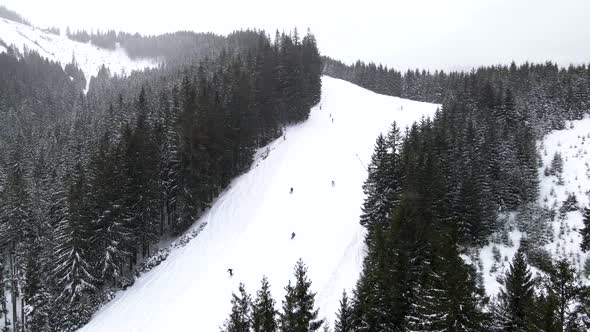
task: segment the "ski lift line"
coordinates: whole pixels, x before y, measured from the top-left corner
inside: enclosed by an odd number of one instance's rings
[[[359,161],[364,169],[367,171],[368,171],[367,167],[366,167],[358,155],[358,153],[355,153],[356,156]]]

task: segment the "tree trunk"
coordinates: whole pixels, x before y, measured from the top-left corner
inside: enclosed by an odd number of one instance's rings
[[[12,305],[13,327],[13,331],[17,331],[18,320],[17,313],[17,285],[15,273],[16,269],[14,259],[15,245],[13,241],[12,245],[12,249],[10,253],[10,259],[11,281],[11,286],[12,290],[11,297]]]
[[[5,320],[4,326],[8,326],[8,316],[6,315],[7,311],[7,305],[5,296],[6,294],[4,287],[3,286],[1,290],[0,288],[0,300],[2,301],[1,305],[2,305],[1,309],[4,316]]]
[[[25,308],[24,296],[21,296],[21,330],[24,332],[26,331],[25,319],[24,306]]]

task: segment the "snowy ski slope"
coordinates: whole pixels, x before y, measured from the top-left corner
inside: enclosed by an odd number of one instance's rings
[[[136,281],[134,286],[118,295],[97,314],[81,331],[218,331],[229,312],[231,295],[243,281],[249,293],[254,295],[264,274],[268,277],[279,309],[284,295],[284,288],[292,276],[294,264],[301,257],[308,266],[313,290],[317,292],[316,303],[320,308],[320,317],[326,317],[332,326],[343,289],[351,290],[358,277],[364,255],[363,230],[358,221],[363,200],[362,185],[367,175],[364,167],[369,161],[377,134],[386,131],[395,119],[402,128],[423,117],[433,115],[438,105],[406,100],[377,94],[341,80],[323,76],[322,103],[311,110],[310,118],[304,123],[288,128],[285,138],[281,137],[259,152],[251,170],[235,180],[193,228],[207,222],[202,232],[185,247],[174,250],[166,261]],[[227,268],[234,269],[234,277],[229,277]],[[294,239],[290,240],[291,232],[297,233]],[[295,192],[289,194],[291,186]]]
[[[0,39],[7,45],[14,45],[19,51],[23,52],[25,48],[29,50],[35,50],[42,56],[54,61],[60,62],[62,66],[72,62],[73,55],[84,74],[88,83],[91,77],[96,75],[103,64],[110,69],[112,74],[130,73],[134,70],[139,70],[149,67],[155,67],[158,63],[153,59],[148,59],[134,60],[129,57],[123,48],[118,48],[113,51],[99,48],[89,43],[82,43],[71,40],[64,35],[60,36],[53,34],[12,21],[0,17]],[[6,51],[4,47],[0,45],[0,53]]]

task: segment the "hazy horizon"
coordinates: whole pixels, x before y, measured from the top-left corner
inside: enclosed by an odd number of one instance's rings
[[[258,0],[247,2],[222,1],[185,4],[179,0],[168,0],[164,6],[154,0],[118,2],[107,0],[100,3],[65,0],[42,2],[31,0],[4,0],[0,4],[16,11],[38,27],[57,26],[63,29],[109,30],[157,34],[182,30],[226,34],[236,30],[250,28],[263,29],[273,36],[275,30],[289,31],[296,26],[304,34],[308,27],[316,35],[321,53],[348,63],[360,60],[377,62],[401,70],[418,68],[423,69],[464,70],[482,65],[552,61],[564,66],[590,62],[590,30],[587,26],[590,21],[590,2],[581,0],[564,0],[557,5],[549,0],[534,1],[526,0],[515,2],[486,0],[477,2],[462,0],[445,1],[421,0],[409,2],[395,1],[390,2],[369,0],[361,3],[345,1],[335,3],[304,0],[293,2]]]

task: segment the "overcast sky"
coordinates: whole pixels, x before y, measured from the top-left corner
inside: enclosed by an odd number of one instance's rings
[[[240,28],[262,28],[274,35],[274,30],[289,30],[295,26],[303,32],[309,27],[316,36],[322,53],[349,63],[358,59],[383,63],[400,69],[415,68],[465,69],[482,64],[553,60],[563,65],[571,63],[590,63],[590,0],[382,0],[333,1],[313,0],[283,1],[279,0],[243,0],[239,1],[219,0],[206,1],[198,0],[107,0],[95,1],[73,0],[0,0],[0,4],[18,12],[37,26],[53,26],[92,29],[111,29],[152,34],[181,30],[210,31],[224,34]]]

